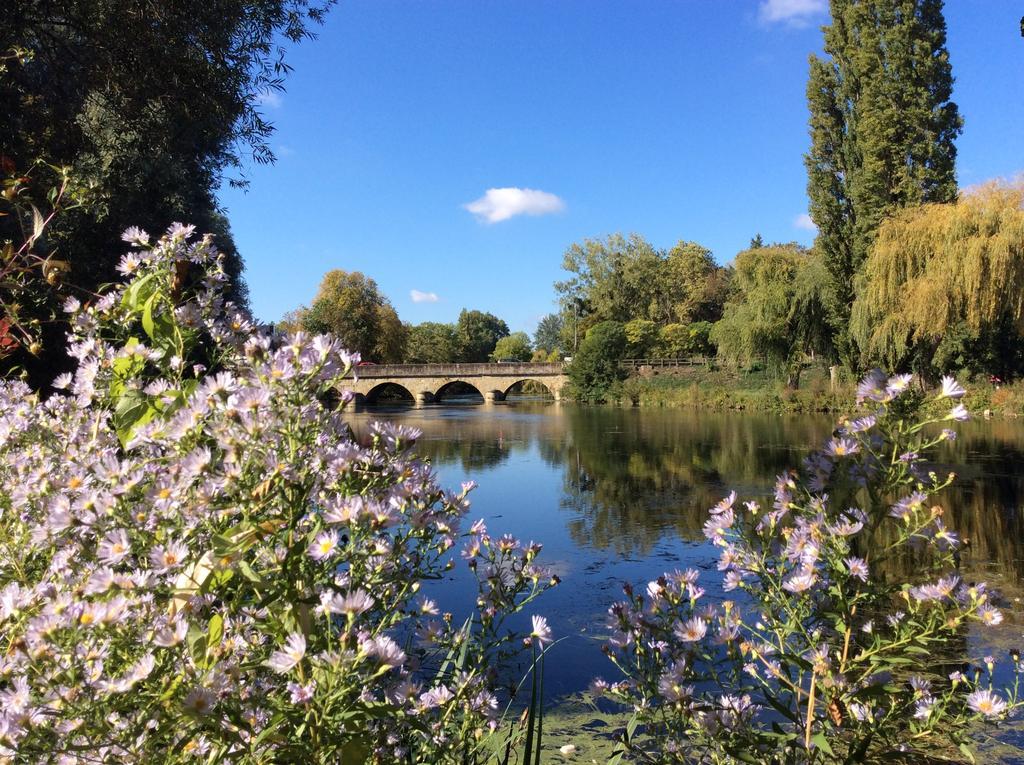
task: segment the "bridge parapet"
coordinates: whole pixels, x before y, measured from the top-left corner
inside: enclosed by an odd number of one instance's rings
[[[464,363],[442,364],[371,364],[357,367],[354,371],[357,377],[370,379],[387,378],[419,378],[434,377],[453,378],[476,377],[519,377],[560,376],[565,374],[565,365],[560,362],[521,362],[517,363]]]

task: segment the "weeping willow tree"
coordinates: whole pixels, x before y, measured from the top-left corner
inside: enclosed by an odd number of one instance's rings
[[[1009,185],[993,183],[964,194],[957,203],[926,205],[901,211],[881,225],[858,286],[851,318],[851,330],[863,350],[866,362],[879,364],[890,369],[911,369],[929,377],[958,368],[1007,375],[1020,371],[1024,329],[1024,184]]]
[[[728,361],[741,364],[763,361],[776,374],[784,374],[789,387],[798,387],[801,365],[807,356],[816,353],[829,355],[833,352],[827,320],[830,309],[829,274],[820,256],[795,244],[752,248],[737,254],[734,265],[734,294],[724,307],[723,318],[711,329],[711,340],[717,346],[719,356]]]

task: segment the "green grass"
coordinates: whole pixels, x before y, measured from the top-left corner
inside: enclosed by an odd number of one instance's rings
[[[712,367],[686,367],[675,369],[660,370],[649,376],[633,376],[623,383],[623,401],[632,401],[641,406],[698,407],[717,411],[740,410],[771,412],[837,412],[847,410],[854,395],[854,384],[849,381],[842,382],[834,393],[830,388],[827,369],[816,367],[807,368],[802,374],[799,388],[795,390],[787,388],[783,380],[766,371],[743,371]]]

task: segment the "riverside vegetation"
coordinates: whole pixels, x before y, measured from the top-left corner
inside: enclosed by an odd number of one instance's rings
[[[126,280],[89,306],[68,302],[77,370],[54,381],[58,392],[43,401],[21,382],[4,382],[2,393],[0,632],[7,647],[0,675],[0,757],[11,762],[482,762],[505,756],[519,733],[501,714],[500,682],[524,647],[541,656],[553,638],[544,617],[533,613],[529,633],[516,636],[506,622],[558,581],[536,561],[540,545],[491,535],[480,522],[464,529],[469,485],[454,495],[438,486],[429,466],[409,455],[417,432],[394,425],[374,425],[368,443],[355,442],[344,418],[344,377],[354,360],[330,336],[272,336],[257,331],[219,294],[224,274],[209,237],[194,239],[191,228],[177,225],[155,245],[138,229],[124,235],[133,247],[118,266]],[[843,421],[824,449],[779,478],[770,508],[729,496],[712,510],[704,533],[722,549],[720,569],[735,601],[708,602],[695,570],[670,572],[611,608],[607,652],[624,676],[593,687],[636,710],[616,757],[644,762],[870,762],[970,754],[969,724],[1004,719],[1021,705],[1016,680],[1006,689],[993,684],[995,659],[964,656],[963,633],[969,623],[996,625],[1003,619],[986,585],[962,581],[956,570],[958,539],[931,498],[953,479],[928,470],[928,451],[956,434],[943,426],[968,418],[961,387],[950,377],[928,397],[911,387],[909,377],[872,374],[857,389],[867,411]],[[459,556],[477,581],[476,607],[464,624],[455,623],[419,586],[455,564]],[[913,578],[896,577],[893,562],[913,558]]]

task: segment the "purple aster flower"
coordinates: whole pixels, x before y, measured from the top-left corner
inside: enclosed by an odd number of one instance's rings
[[[961,403],[957,403],[951,410],[945,419],[950,419],[961,422],[966,421],[971,417],[966,407]]]
[[[361,646],[366,654],[374,658],[384,666],[392,668],[401,666],[406,660],[406,654],[396,642],[388,636],[381,635],[362,643]]]
[[[887,395],[885,389],[887,381],[884,374],[880,370],[876,369],[870,372],[858,385],[857,390],[857,403],[860,404],[869,399],[877,402],[881,402],[886,399]]]
[[[989,690],[977,690],[967,696],[967,705],[972,710],[987,717],[994,717],[1002,715],[1007,710],[1007,702],[1003,700],[996,694]]]
[[[216,696],[208,688],[198,687],[189,692],[184,701],[184,708],[190,713],[198,716],[202,716],[206,714],[213,708],[216,703]]]
[[[787,578],[782,585],[784,589],[792,593],[797,594],[807,591],[817,583],[817,577],[812,570],[811,572],[799,573],[794,574]]]
[[[868,431],[875,426],[877,419],[874,415],[869,416],[857,419],[850,423],[847,427],[847,431],[852,434]]]
[[[352,618],[361,614],[373,607],[375,600],[365,590],[359,589],[344,595],[339,593],[329,594],[325,593],[321,597],[321,605],[325,612],[335,614],[343,614],[347,617]]]
[[[696,642],[702,640],[706,634],[707,630],[707,623],[704,619],[697,617],[693,617],[685,622],[676,626],[674,633],[682,642]]]
[[[131,552],[131,545],[125,530],[120,529],[115,531],[108,533],[97,548],[97,556],[104,564],[111,565],[115,565],[124,559]]]
[[[856,557],[845,558],[845,562],[848,568],[850,576],[859,579],[864,582],[867,582],[869,574],[868,565],[863,559]]]
[[[927,499],[927,494],[919,491],[916,491],[910,495],[897,501],[890,509],[889,515],[902,520],[907,520],[913,512],[921,508]]]
[[[312,680],[304,685],[298,683],[292,682],[287,683],[286,687],[290,694],[291,703],[297,705],[306,705],[312,700],[316,687],[316,681]]]
[[[434,688],[426,692],[420,697],[418,705],[420,709],[426,710],[442,706],[453,699],[454,695],[448,687],[442,685]]]
[[[978,609],[977,614],[980,621],[989,626],[995,626],[1000,624],[1003,620],[1002,612],[996,608],[988,604],[983,604]]]
[[[913,379],[913,374],[899,374],[889,378],[886,384],[886,391],[890,396],[895,397],[900,395],[908,389]]]
[[[162,574],[180,566],[186,556],[188,551],[186,546],[180,542],[173,542],[165,546],[158,546],[153,548],[149,556],[150,563],[156,573]]]
[[[730,510],[733,506],[736,500],[736,492],[732,491],[709,511],[713,515],[720,514]]]
[[[954,399],[958,399],[966,394],[965,389],[951,376],[944,376],[941,381],[941,390],[938,397],[946,397]]]
[[[150,238],[148,233],[136,226],[132,226],[125,230],[121,237],[122,241],[134,245],[143,247],[149,244]]]
[[[552,632],[547,622],[546,617],[535,615],[531,617],[532,625],[532,629],[530,634],[530,638],[534,639],[543,647],[545,643],[552,641]]]
[[[302,660],[305,655],[307,645],[305,637],[300,633],[290,633],[283,648],[272,653],[267,663],[269,667],[280,674],[285,674],[295,667]]]
[[[859,452],[859,445],[855,440],[844,438],[832,438],[826,445],[825,452],[832,457],[845,457]]]
[[[315,560],[322,561],[333,557],[337,551],[339,543],[339,537],[336,531],[327,530],[320,533],[314,540],[308,550],[308,555]]]

